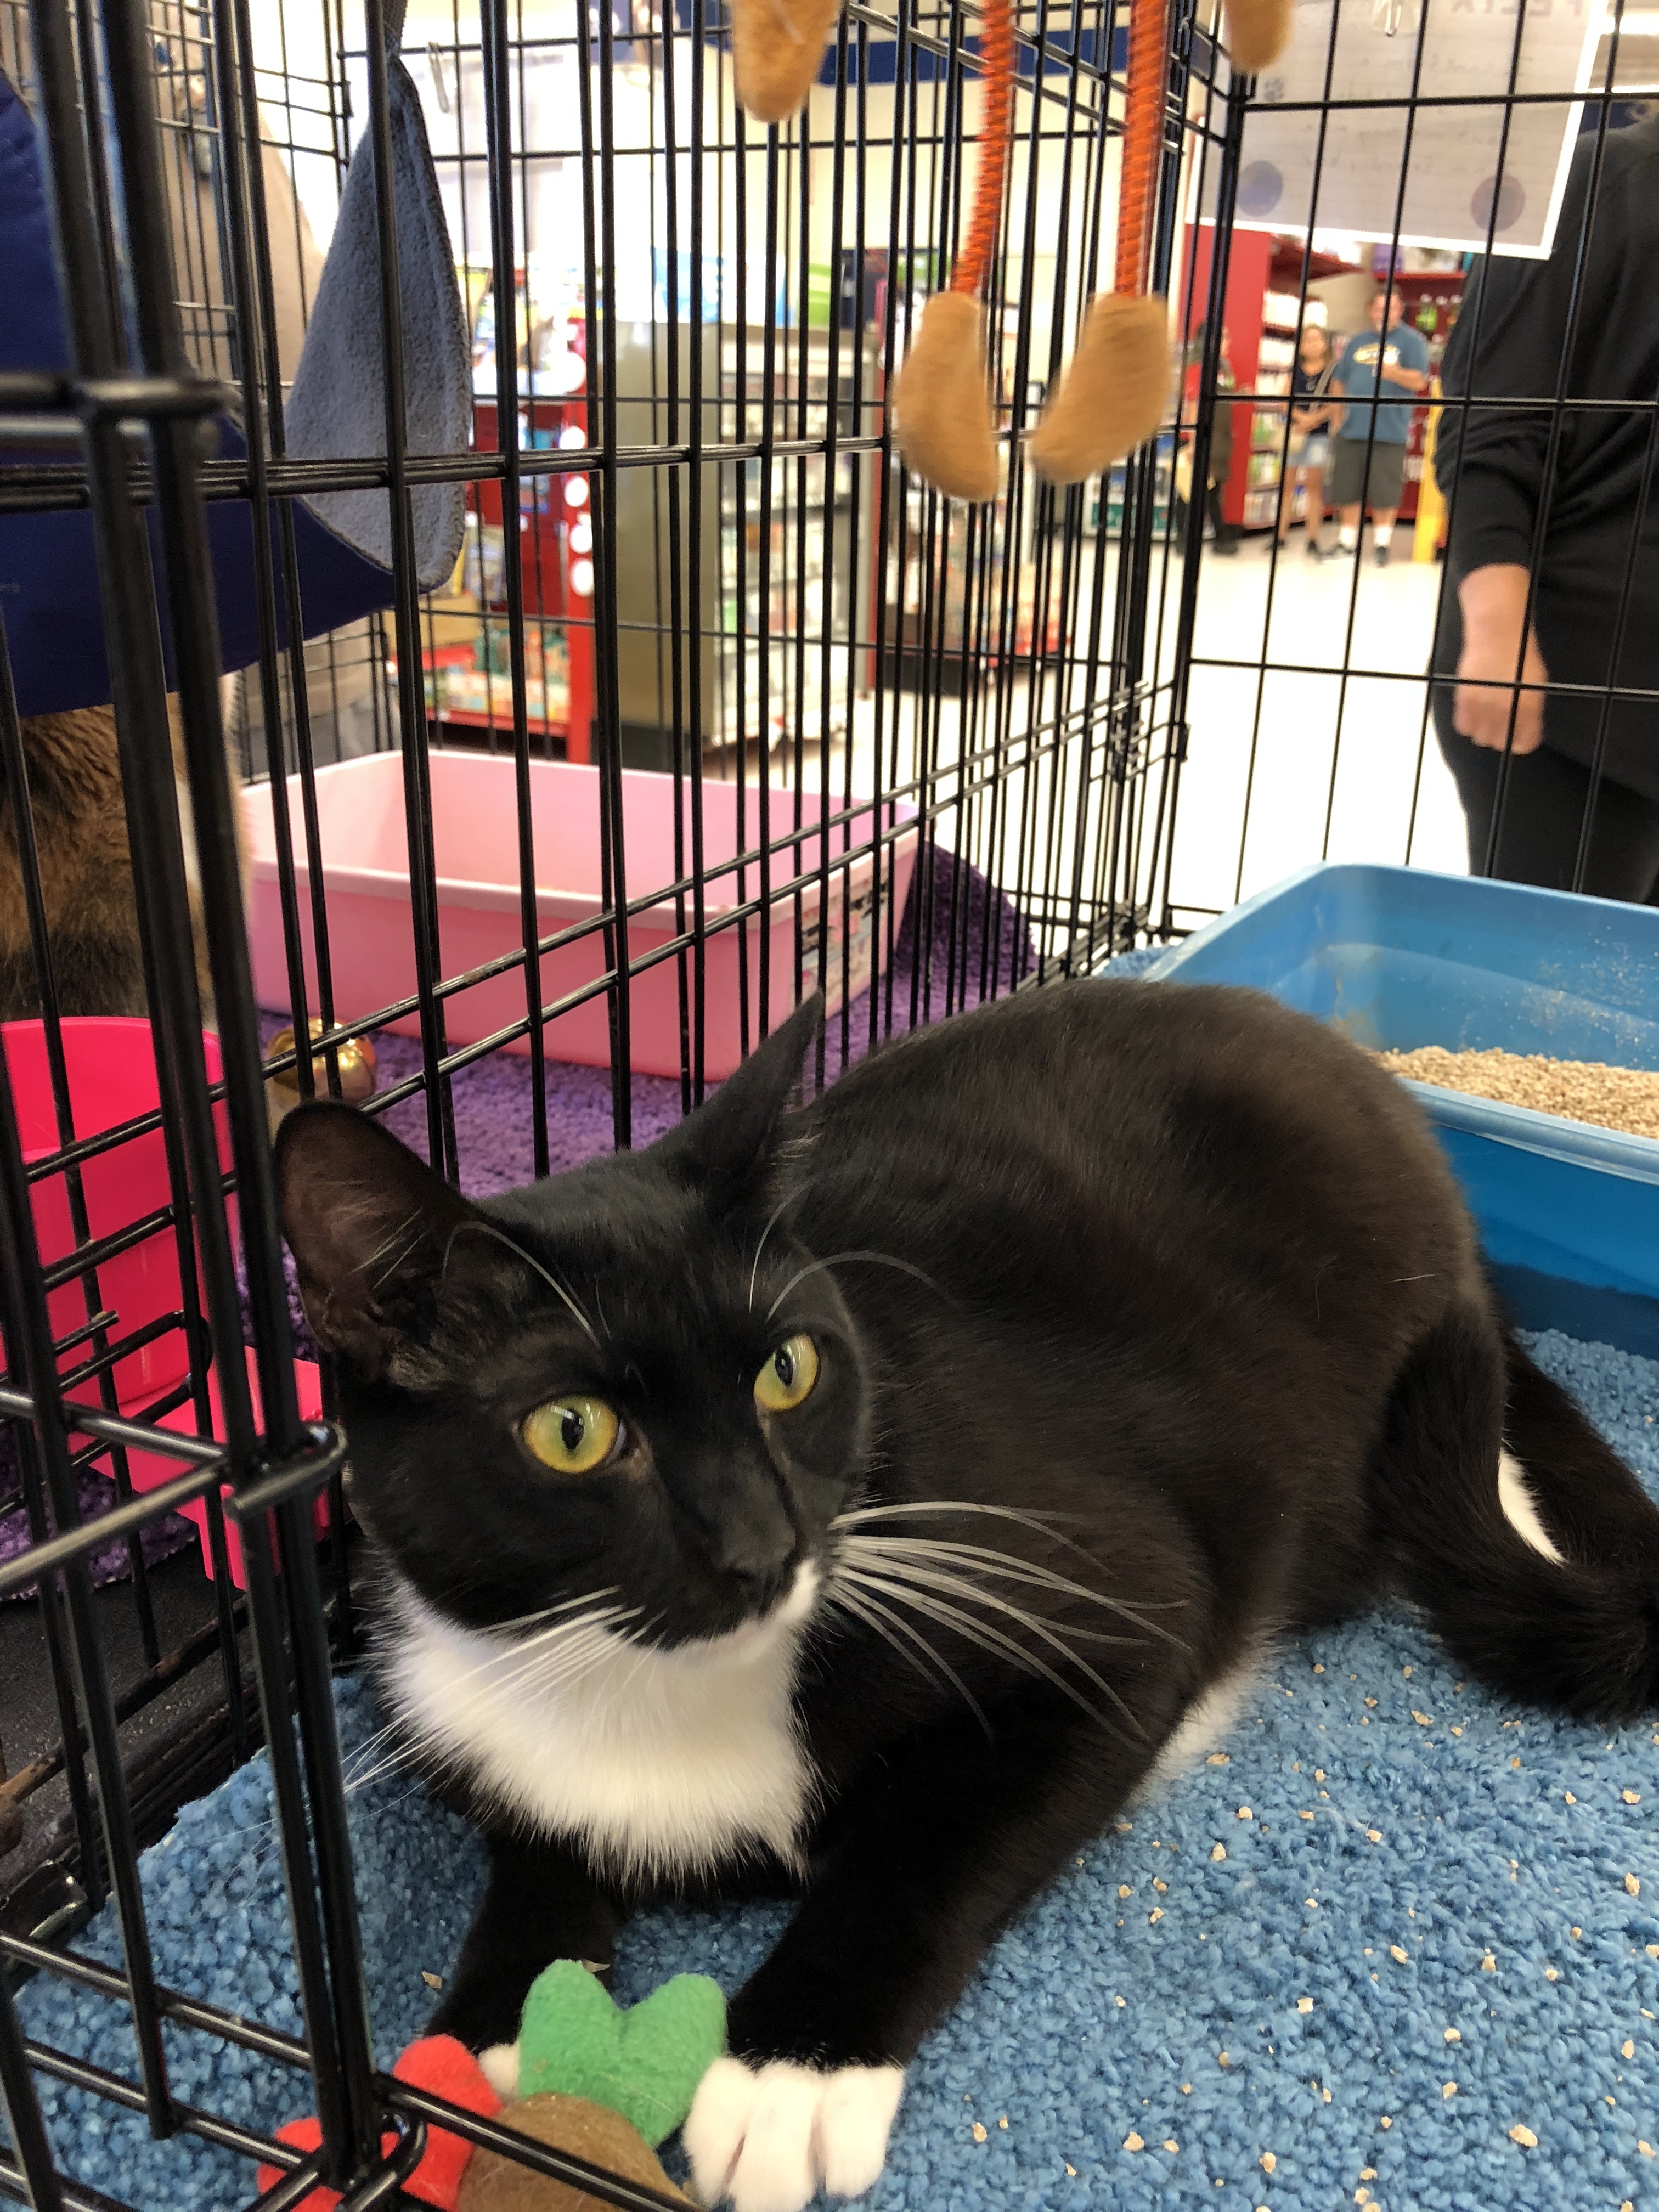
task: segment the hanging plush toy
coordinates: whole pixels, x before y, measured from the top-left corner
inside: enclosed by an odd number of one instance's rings
[[[1154,207],[1165,124],[1169,0],[1131,0],[1114,290],[1097,296],[1087,312],[1073,358],[1063,372],[1030,442],[1037,473],[1060,485],[1098,473],[1144,442],[1163,422],[1171,384],[1166,302],[1146,291]],[[1014,27],[1011,0],[982,0],[985,106],[972,220],[947,289],[929,300],[891,392],[896,439],[905,463],[940,492],[970,501],[994,499],[999,486],[999,460],[981,292],[990,270],[1013,131]],[[736,94],[747,112],[766,122],[782,122],[805,105],[839,14],[839,0],[732,0]],[[1264,69],[1285,47],[1294,0],[1225,0],[1225,24],[1232,66],[1242,73]]]
[[[408,2047],[392,2070],[398,2078],[680,2203],[690,2203],[668,2178],[655,2149],[684,2121],[702,2078],[725,2046],[725,2006],[719,1986],[704,1976],[678,1975],[628,2011],[620,2010],[589,1969],[569,1960],[556,1962],[538,1978],[526,2000],[518,2043],[487,2052],[482,2063],[448,2036],[423,2039]],[[597,2203],[589,2194],[441,2129],[433,2129],[421,2164],[403,2186],[405,2194],[442,2212],[586,2212]],[[319,2123],[309,2118],[281,2128],[277,2139],[310,2151],[321,2142]],[[296,2212],[330,2212],[342,2202],[337,2192],[319,2187],[307,2196]],[[277,2168],[260,2167],[259,2187],[266,2190],[282,2177]],[[382,2147],[389,2154],[398,2138],[388,2134]]]

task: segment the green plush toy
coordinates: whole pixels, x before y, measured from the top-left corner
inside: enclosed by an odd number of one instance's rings
[[[655,2148],[684,2121],[703,2075],[725,2048],[725,2002],[719,1985],[705,1976],[678,1975],[629,2010],[619,2008],[593,1973],[576,1960],[561,1960],[548,1967],[532,1986],[523,2010],[518,2043],[485,2052],[482,2063],[492,2084],[507,2101],[499,2117],[503,2124],[686,2203],[655,2157]],[[458,2212],[571,2212],[598,2203],[585,2193],[481,2148],[467,2165]]]

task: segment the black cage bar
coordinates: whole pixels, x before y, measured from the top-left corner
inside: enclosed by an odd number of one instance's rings
[[[561,1089],[573,1065],[602,1083],[609,1140],[690,1106],[807,990],[830,996],[817,1079],[917,1023],[1179,934],[1289,866],[1331,854],[1417,860],[1454,819],[1433,777],[1427,642],[1444,592],[1433,543],[1396,593],[1402,634],[1362,561],[1322,578],[1316,605],[1274,545],[1290,451],[1287,382],[1234,374],[1243,270],[1264,236],[1258,119],[1307,118],[1309,163],[1272,277],[1282,329],[1297,344],[1324,312],[1327,160],[1369,112],[1400,120],[1382,248],[1402,274],[1413,179],[1449,103],[1498,135],[1545,109],[1600,151],[1644,87],[1621,11],[1563,79],[1522,76],[1523,9],[1505,76],[1479,98],[1445,94],[1422,64],[1437,0],[1334,6],[1316,98],[1233,75],[1212,8],[1175,0],[1152,280],[1169,298],[1176,393],[1165,431],[1105,477],[1056,490],[1025,458],[1026,436],[1091,298],[1110,281],[1127,12],[1116,0],[1021,0],[1011,184],[988,295],[1002,496],[953,505],[907,475],[884,403],[921,301],[948,273],[964,220],[981,128],[979,13],[950,0],[894,12],[848,0],[810,105],[769,131],[734,100],[719,9],[646,0],[0,0],[0,64],[35,125],[67,351],[0,374],[0,520],[90,518],[84,624],[100,629],[109,706],[81,700],[118,761],[154,1096],[112,1121],[77,1103],[76,1025],[35,708],[13,680],[21,653],[0,601],[1,867],[15,877],[23,1063],[0,1052],[0,2194],[40,2210],[105,2204],[54,2162],[31,2070],[283,2172],[259,2202],[279,2212],[320,2179],[356,2206],[394,2202],[432,2124],[510,2149],[541,2171],[644,2207],[659,2200],[471,2119],[374,2064],[331,1676],[360,1656],[349,1521],[326,1368],[302,1401],[290,1289],[274,1208],[268,1129],[281,1104],[319,1091],[388,1117],[465,1183],[472,1140],[457,1097],[481,1071],[523,1064],[521,1172],[544,1176],[568,1158]],[[301,2035],[174,1992],[155,1978],[138,1856],[176,1813],[258,1750],[268,1757],[303,2013]],[[381,392],[380,432],[328,459],[295,452],[285,412],[349,172],[373,157],[374,280],[364,295]],[[447,447],[416,433],[394,179],[399,72],[406,71],[429,142],[471,354],[469,434]],[[293,2068],[321,2147],[302,2154],[179,2097],[175,2036],[216,2038]],[[384,495],[384,589],[345,620],[290,639],[287,610],[306,609],[307,501]],[[64,1978],[128,2009],[134,2070],[117,2075],[24,2038],[14,1990],[33,1974]],[[1579,293],[1546,392],[1484,402],[1547,425],[1535,573],[1576,430]],[[1419,41],[1407,88],[1371,100],[1339,88],[1339,28]],[[399,964],[368,996],[349,902],[369,876],[403,917]],[[108,1226],[88,1194],[124,1146],[157,1146],[153,1195]],[[1218,454],[1243,442],[1245,546],[1206,542],[1206,483]],[[420,574],[419,501],[459,487],[461,551],[451,574]],[[125,1313],[112,1285],[139,1250],[172,1255],[161,1310]],[[474,811],[491,830],[494,938],[480,937],[465,901]],[[214,517],[245,519],[240,627],[223,604]],[[1638,532],[1618,582],[1620,635],[1647,621]],[[146,1546],[198,1513],[208,1570]],[[1350,786],[1381,686],[1394,749]],[[1572,884],[1584,882],[1602,775],[1598,742]],[[1553,252],[1586,265],[1597,193]],[[1654,694],[1610,672],[1597,702],[1650,708]],[[106,1907],[121,1965],[76,1948]],[[1650,489],[1659,392],[1616,403],[1647,425]],[[170,1346],[173,1364],[148,1394],[131,1371]],[[365,1097],[367,1037],[380,1042],[379,1087]]]

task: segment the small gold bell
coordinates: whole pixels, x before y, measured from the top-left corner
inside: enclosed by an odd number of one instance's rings
[[[343,1039],[336,1047],[342,1097],[349,1104],[360,1105],[372,1096],[376,1089],[376,1060],[373,1042],[365,1036]],[[269,1077],[266,1086],[269,1122],[273,1135],[285,1115],[301,1102],[298,1063]],[[325,1027],[320,1018],[313,1018],[307,1024],[313,1046],[313,1071],[316,1097],[328,1096],[325,1067],[316,1045]],[[290,1026],[276,1034],[268,1048],[267,1058],[277,1058],[295,1050],[295,1033]]]

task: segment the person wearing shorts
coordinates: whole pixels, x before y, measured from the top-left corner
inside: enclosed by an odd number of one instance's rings
[[[1322,543],[1326,475],[1331,459],[1330,421],[1342,410],[1328,396],[1336,366],[1336,352],[1326,330],[1310,323],[1301,331],[1297,358],[1291,374],[1291,404],[1286,450],[1281,477],[1276,526],[1278,544],[1282,550],[1288,544],[1287,526],[1298,488],[1305,498],[1305,552],[1315,560],[1323,558],[1327,550]]]
[[[1416,401],[1431,383],[1428,347],[1419,333],[1394,319],[1395,295],[1385,287],[1368,303],[1368,328],[1347,340],[1329,389],[1347,404],[1337,429],[1331,470],[1330,496],[1339,515],[1339,545],[1344,552],[1357,552],[1364,511],[1370,507],[1374,530],[1374,557],[1378,567],[1386,565],[1402,490],[1407,447]]]

